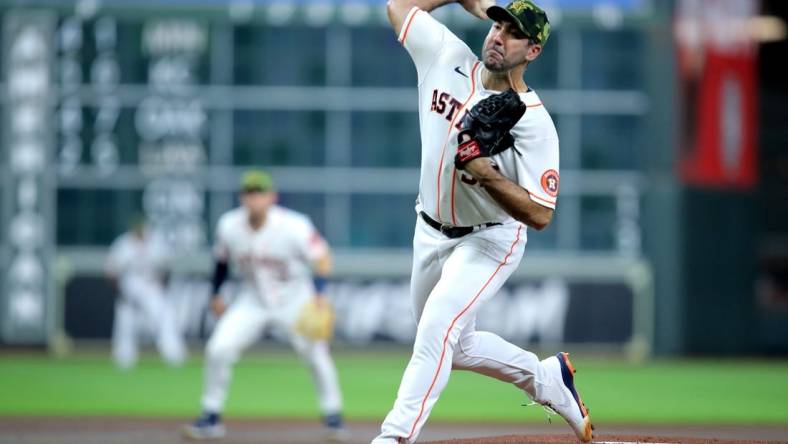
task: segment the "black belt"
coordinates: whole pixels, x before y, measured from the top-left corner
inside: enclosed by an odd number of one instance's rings
[[[501,225],[501,223],[494,222],[490,222],[474,226],[467,226],[463,227],[459,226],[453,226],[446,224],[442,224],[428,216],[423,210],[419,214],[426,223],[449,238],[459,238],[478,230],[492,226]]]

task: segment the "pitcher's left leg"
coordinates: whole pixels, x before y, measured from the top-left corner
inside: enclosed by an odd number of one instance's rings
[[[415,442],[434,405],[449,379],[455,346],[463,329],[476,315],[483,303],[495,295],[506,280],[517,267],[522,256],[524,240],[521,236],[522,226],[511,228],[507,245],[495,246],[482,236],[473,236],[458,244],[444,265],[442,277],[427,300],[418,325],[413,354],[404,374],[393,409],[384,420],[381,433],[372,443],[379,444]]]

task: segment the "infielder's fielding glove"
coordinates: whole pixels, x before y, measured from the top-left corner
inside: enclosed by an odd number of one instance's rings
[[[527,107],[521,100],[518,93],[511,88],[506,91],[486,98],[478,102],[463,119],[462,129],[458,135],[458,149],[455,158],[455,167],[459,170],[463,170],[469,161],[481,157],[488,157],[504,151],[514,146],[514,139],[510,131],[525,113]],[[467,141],[467,136],[471,137]]]
[[[314,297],[302,308],[295,325],[295,330],[303,336],[314,341],[323,340],[330,340],[333,334],[335,319],[335,314],[332,306],[329,300],[324,297]]]

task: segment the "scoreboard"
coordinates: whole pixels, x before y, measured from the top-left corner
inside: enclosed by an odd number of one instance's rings
[[[3,15],[3,73],[5,96],[3,111],[3,181],[4,271],[3,338],[8,341],[40,342],[53,315],[51,299],[55,279],[54,254],[58,222],[57,217],[79,219],[79,214],[57,213],[57,198],[69,200],[69,190],[125,190],[134,194],[122,217],[128,221],[136,211],[143,212],[156,228],[164,231],[174,247],[183,252],[193,251],[205,245],[204,192],[202,181],[193,179],[206,167],[209,118],[202,99],[194,94],[198,84],[206,84],[206,58],[210,48],[208,24],[188,18],[151,18],[130,23],[121,16],[105,15],[87,17],[43,9],[10,9]],[[109,213],[92,224],[109,226],[114,235],[120,234]],[[112,192],[98,196],[102,200],[115,200]]]

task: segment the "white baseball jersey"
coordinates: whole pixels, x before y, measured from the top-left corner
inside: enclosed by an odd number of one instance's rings
[[[312,281],[312,263],[327,252],[327,244],[306,215],[275,205],[269,209],[264,223],[257,231],[250,226],[248,212],[242,207],[227,212],[219,220],[216,233],[215,254],[219,260],[231,260],[242,276],[245,289],[255,291],[269,307],[282,306],[293,300],[314,292],[314,285]]]
[[[158,282],[161,278],[162,273],[166,270],[170,259],[167,246],[161,237],[147,231],[143,240],[130,233],[125,233],[117,238],[112,244],[109,251],[106,266],[107,272],[118,277],[121,289],[125,289],[130,280],[141,280],[147,282]]]
[[[478,101],[499,92],[484,89],[481,78],[483,66],[471,49],[447,28],[424,11],[414,6],[406,17],[399,39],[411,56],[418,71],[419,107],[422,153],[420,188],[417,211],[424,211],[435,220],[455,226],[469,226],[492,222],[507,222],[512,219],[470,175],[454,168],[454,159],[457,149],[457,137],[463,117]],[[530,90],[519,95],[528,109],[512,130],[516,147],[493,156],[491,160],[503,175],[526,189],[533,201],[554,210],[559,187],[559,142],[553,121],[535,92]]]
[[[415,208],[444,223],[456,226],[469,226],[492,222],[502,223],[458,238],[448,238],[418,217],[415,231],[411,295],[418,324],[413,354],[403,375],[394,405],[385,419],[373,444],[414,444],[454,369],[470,370],[513,384],[536,400],[553,400],[546,395],[553,382],[536,355],[507,342],[493,333],[476,331],[476,314],[500,289],[518,266],[523,256],[526,242],[525,225],[510,217],[471,176],[455,169],[454,165],[459,127],[465,113],[480,100],[498,92],[484,89],[481,79],[482,66],[471,50],[445,27],[423,11],[413,7],[406,17],[399,38],[413,59],[418,72],[422,159],[419,201]],[[558,138],[552,121],[535,92],[529,91],[519,95],[528,108],[512,131],[516,147],[493,156],[491,160],[502,174],[528,191],[533,201],[554,209],[558,190]]]
[[[232,375],[232,368],[242,352],[254,343],[267,326],[274,325],[284,329],[291,343],[310,368],[317,392],[321,412],[326,416],[341,413],[342,402],[337,373],[326,341],[314,341],[305,337],[293,327],[301,307],[314,296],[314,284],[312,280],[312,264],[327,253],[329,247],[306,215],[278,206],[271,206],[262,226],[256,230],[251,227],[247,210],[241,206],[222,215],[217,226],[215,253],[219,260],[231,260],[243,278],[243,287],[238,298],[219,319],[206,348],[206,362],[202,405],[204,411],[221,413],[224,408]]]

